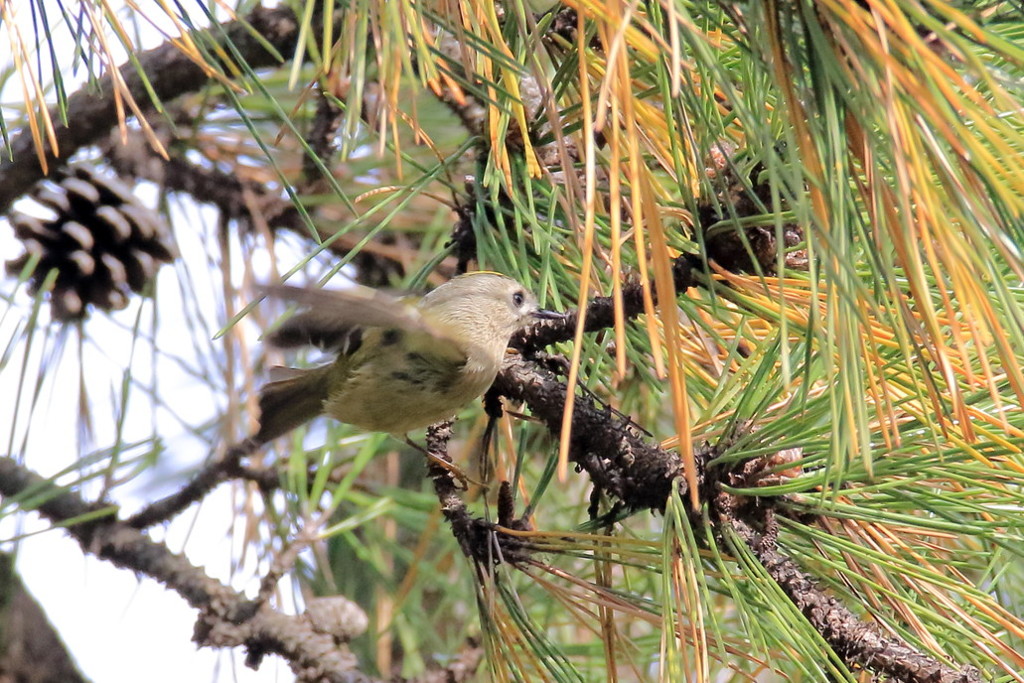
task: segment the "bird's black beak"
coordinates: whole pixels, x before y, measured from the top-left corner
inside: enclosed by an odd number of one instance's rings
[[[567,314],[563,312],[554,311],[543,309],[538,309],[531,314],[535,319],[544,320],[562,320],[566,318]]]

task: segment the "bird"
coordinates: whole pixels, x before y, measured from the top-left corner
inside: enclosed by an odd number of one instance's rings
[[[269,443],[322,413],[367,432],[385,432],[399,438],[451,417],[490,388],[501,365],[512,333],[536,320],[564,318],[564,314],[539,308],[536,297],[513,278],[487,270],[458,275],[416,300],[361,286],[339,291],[283,286],[268,287],[267,294],[307,306],[264,337],[264,342],[279,348],[314,346],[337,353],[334,362],[310,369],[275,368],[259,395],[259,429],[252,439],[257,444]]]

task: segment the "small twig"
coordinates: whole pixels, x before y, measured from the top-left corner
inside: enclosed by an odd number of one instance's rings
[[[461,498],[460,489],[452,470],[452,461],[447,448],[452,432],[452,420],[431,426],[427,431],[426,448],[428,453],[427,464],[428,475],[433,482],[435,491],[441,506],[442,513],[452,526],[453,534],[465,554],[470,557],[474,556],[472,537],[473,520]]]
[[[192,162],[176,147],[170,148],[167,159],[162,158],[137,135],[129,135],[126,141],[113,132],[101,147],[105,157],[119,174],[152,181],[168,191],[187,193],[197,201],[213,205],[226,217],[251,222],[251,206],[258,207],[262,220],[308,234],[300,215],[292,203],[275,194],[263,184],[245,179],[208,164],[204,165]],[[171,132],[158,124],[155,129],[170,138]]]
[[[326,168],[330,169],[330,158],[335,150],[335,136],[340,121],[341,111],[333,99],[319,89],[316,91],[317,103],[316,110],[310,131],[306,138],[310,148],[316,157]],[[320,186],[326,186],[326,181],[321,177],[320,166],[308,155],[303,157],[304,188],[297,188],[312,193]]]
[[[324,511],[314,520],[303,525],[297,534],[275,556],[269,569],[260,582],[260,587],[255,601],[261,605],[269,601],[280,579],[290,570],[301,551],[315,541],[326,519],[330,515],[329,511]]]
[[[522,539],[502,534],[497,526],[521,530],[530,528],[524,519],[515,519],[510,486],[504,481],[499,492],[499,525],[484,519],[473,518],[461,498],[461,491],[451,470],[453,466],[447,451],[447,443],[451,436],[451,420],[428,427],[426,443],[428,452],[427,468],[441,506],[441,511],[452,527],[452,532],[464,554],[476,562],[479,567],[489,567],[504,561],[515,562],[525,558]]]
[[[240,460],[257,449],[261,444],[252,439],[247,439],[239,443],[228,447],[222,456],[202,468],[185,487],[145,507],[127,520],[128,525],[137,529],[143,529],[153,525],[168,521],[205,496],[220,484],[233,477],[240,475]]]
[[[457,480],[459,489],[465,491],[469,489],[469,484],[471,483],[485,489],[486,485],[482,482],[471,479],[460,467],[454,464],[450,457],[446,453],[442,456],[437,455],[428,448],[422,447],[406,436],[405,443],[414,449],[419,451],[425,455],[432,466],[442,468],[448,471],[453,481]]]

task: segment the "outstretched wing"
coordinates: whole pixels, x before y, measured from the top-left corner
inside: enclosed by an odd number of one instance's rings
[[[454,346],[454,341],[423,316],[415,305],[407,301],[367,287],[355,287],[344,290],[327,290],[280,285],[266,287],[265,291],[270,296],[298,303],[309,308],[285,321],[275,330],[264,336],[264,341],[282,348],[310,345],[339,351],[344,354],[354,352],[362,342],[362,330],[366,328],[380,328],[432,338],[446,346]]]
[[[278,348],[293,348],[311,346],[326,350],[341,350],[354,345],[360,335],[359,328],[340,321],[314,309],[298,313],[287,319],[275,329],[263,336],[263,341]]]

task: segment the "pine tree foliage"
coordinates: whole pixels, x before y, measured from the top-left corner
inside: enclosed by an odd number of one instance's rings
[[[0,201],[22,250],[11,257],[0,331],[0,384],[12,397],[0,483],[9,517],[34,510],[94,553],[164,582],[199,610],[197,643],[247,647],[247,664],[280,654],[303,680],[342,680],[348,671],[379,677],[517,680],[1024,681],[1024,491],[1024,185],[1024,17],[1015,3],[890,0],[767,0],[763,2],[334,2],[309,0],[280,7],[164,4],[113,11],[88,3],[0,4],[12,59],[3,77],[24,102],[3,102]],[[485,404],[424,435],[431,459],[391,439],[321,419],[255,454],[242,441],[257,423],[256,391],[280,356],[256,343],[285,307],[259,294],[270,280],[422,290],[468,268],[501,271],[529,283],[546,307],[576,312],[565,322],[522,333]],[[62,315],[72,262],[48,257],[29,241],[34,224],[65,234],[61,254],[83,251],[54,203],[24,201],[59,189],[71,161],[131,180],[174,231],[153,285],[121,287],[127,310]],[[192,505],[222,483],[235,488],[235,563],[258,558],[256,601],[96,541],[117,531],[150,553],[154,524],[197,515]],[[40,457],[41,429],[54,391],[77,396],[77,438],[61,472]],[[292,619],[285,593],[316,608]]]

